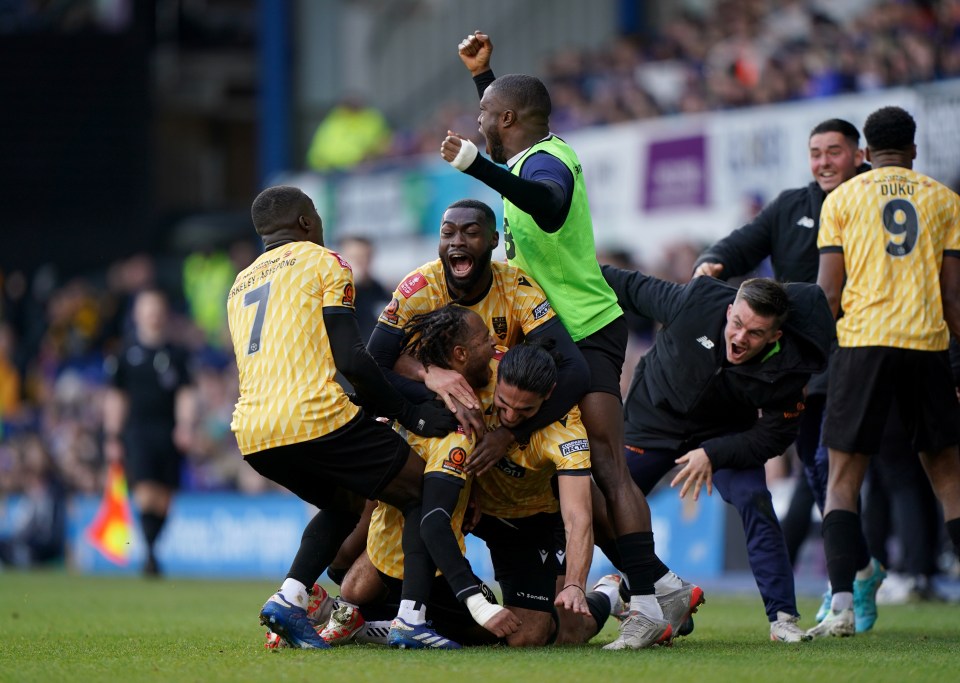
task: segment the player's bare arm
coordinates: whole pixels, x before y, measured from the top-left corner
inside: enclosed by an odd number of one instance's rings
[[[561,512],[566,534],[566,558],[567,568],[565,581],[555,600],[555,605],[559,608],[586,616],[590,615],[586,600],[586,582],[592,559],[594,545],[592,511],[591,480],[590,476],[560,475],[558,479]]]
[[[817,284],[824,291],[834,319],[838,315],[845,274],[844,256],[842,252],[821,253]]]

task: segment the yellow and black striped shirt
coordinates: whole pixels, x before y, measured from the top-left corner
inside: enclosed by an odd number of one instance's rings
[[[266,252],[238,275],[227,299],[228,320],[239,372],[239,397],[234,410],[231,426],[243,456],[274,447],[307,441],[333,432],[355,417],[359,409],[351,403],[335,378],[336,369],[323,319],[323,308],[330,307],[354,308],[354,284],[350,265],[334,252],[311,242],[301,241],[279,246]]]
[[[481,301],[465,307],[479,314],[495,337],[499,345],[509,347],[514,345],[533,330],[556,316],[541,287],[533,279],[517,268],[501,262],[492,262],[493,281],[489,291]],[[414,315],[430,312],[452,302],[445,280],[442,262],[438,259],[417,269],[405,277],[394,293],[392,300],[380,315],[378,322],[402,330]]]
[[[960,197],[933,179],[909,169],[897,167],[880,167],[849,180],[828,195],[822,207],[817,247],[824,253],[843,251],[846,276],[841,298],[842,317],[837,322],[838,343],[843,347],[882,346],[909,349],[937,351],[947,349],[949,334],[943,316],[939,278],[944,252],[960,255]]]

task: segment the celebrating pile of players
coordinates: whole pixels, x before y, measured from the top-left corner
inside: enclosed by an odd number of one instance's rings
[[[226,302],[241,386],[231,426],[248,465],[317,508],[284,580],[259,611],[269,647],[324,648],[356,642],[418,649],[587,643],[614,617],[620,632],[604,650],[635,650],[665,645],[691,633],[704,590],[672,571],[657,555],[646,494],[669,472],[681,499],[718,492],[742,520],[749,558],[774,641],[798,643],[822,636],[848,636],[873,628],[883,567],[869,555],[858,515],[858,495],[870,457],[879,450],[891,405],[899,413],[942,506],[951,540],[960,549],[960,467],[957,400],[947,350],[950,334],[960,334],[960,197],[913,169],[915,124],[907,111],[885,106],[866,119],[864,151],[856,127],[838,118],[823,122],[810,134],[811,185],[783,193],[754,220],[704,252],[688,285],[598,263],[583,169],[573,149],[550,131],[551,98],[540,80],[528,75],[493,75],[491,37],[478,31],[461,40],[457,53],[476,83],[486,155],[455,130],[438,140],[443,160],[503,196],[502,230],[491,207],[474,199],[457,200],[440,217],[438,255],[401,280],[365,345],[355,317],[356,292],[350,263],[324,245],[322,220],[309,196],[291,186],[268,187],[253,201],[251,217],[265,252],[238,276]],[[815,626],[801,627],[788,549],[766,485],[764,464],[796,442],[821,513],[830,587]],[[620,393],[628,336],[626,312],[658,322],[657,340],[638,364],[625,399]],[[464,553],[467,533],[487,545],[500,598],[477,576]],[[587,585],[595,545],[619,571]],[[746,279],[736,288],[723,280],[747,274],[768,256],[778,277]],[[317,583],[324,572],[340,586],[335,599]],[[507,261],[492,261],[502,239]]]

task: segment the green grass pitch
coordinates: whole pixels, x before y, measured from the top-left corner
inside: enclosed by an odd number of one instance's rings
[[[472,683],[548,683],[598,681],[606,682],[765,681],[836,683],[847,681],[914,683],[956,680],[960,669],[960,606],[931,604],[883,607],[874,632],[847,639],[831,639],[791,645],[771,642],[759,597],[710,595],[697,616],[695,633],[670,648],[605,653],[600,646],[616,637],[616,623],[612,620],[588,646],[528,649],[474,648],[451,652],[397,651],[377,646],[352,645],[327,651],[266,651],[257,611],[276,586],[263,582],[160,580],[74,576],[64,572],[6,572],[0,573],[0,682],[154,681],[237,681],[335,683]],[[811,627],[817,603],[810,599],[801,601],[802,626]]]

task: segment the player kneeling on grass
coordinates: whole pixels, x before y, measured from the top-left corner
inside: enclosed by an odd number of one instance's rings
[[[490,623],[508,614],[523,623],[501,636],[510,646],[545,645],[556,637],[557,607],[573,619],[588,620],[591,626],[579,632],[590,631],[584,640],[597,632],[609,614],[611,602],[600,593],[588,602],[585,587],[593,549],[589,446],[578,408],[573,407],[565,417],[533,433],[527,442],[511,444],[505,456],[475,480],[475,498],[480,517],[472,531],[490,547],[494,569],[508,609],[497,612],[483,600],[462,549],[453,544],[450,522],[460,490],[449,464],[446,472],[431,473],[428,463],[424,483],[424,516],[421,528],[424,542],[455,594],[464,601],[476,621],[490,629]],[[478,394],[487,431],[503,426],[509,429],[537,414],[557,383],[557,361],[544,345],[530,343],[515,346],[505,353],[496,371],[497,380]],[[425,366],[440,360],[421,345],[413,353]],[[557,594],[557,576],[566,573],[566,581]],[[559,475],[557,497],[551,484],[555,474]],[[565,551],[566,571],[556,561]],[[468,450],[462,454],[469,463]]]
[[[425,514],[421,530],[427,545],[451,587],[431,594],[430,610],[435,619],[446,619],[447,611],[433,608],[445,601],[439,596],[453,594],[460,614],[492,631],[491,626],[508,618],[518,627],[509,632],[494,633],[513,645],[543,645],[556,636],[554,604],[573,619],[586,622],[578,631],[584,641],[599,631],[610,612],[612,599],[601,593],[585,594],[584,586],[592,552],[589,482],[589,452],[576,408],[568,417],[534,434],[528,443],[514,446],[499,467],[517,474],[527,467],[535,495],[529,515],[517,521],[516,533],[491,528],[488,537],[507,609],[492,605],[463,555],[461,524],[465,487],[454,473],[471,453],[469,441],[460,452],[441,447],[436,470],[428,460],[424,485]],[[518,346],[507,352],[500,365],[499,380],[478,392],[489,427],[499,426],[501,410],[505,411],[507,424],[520,420],[517,409],[526,417],[536,413],[556,380],[556,364],[546,349],[538,346]],[[368,537],[368,554],[349,571],[342,585],[343,598],[357,600],[365,614],[371,614],[390,580],[384,580],[385,535],[379,531],[380,523],[376,516]],[[452,329],[449,321],[433,326],[450,316],[442,309],[421,318],[423,334],[413,354],[431,364],[444,356],[431,354],[433,329]],[[571,568],[567,584],[554,599],[558,571],[557,550],[564,548],[563,522],[574,541],[566,546]],[[551,489],[551,478],[558,468],[575,476],[560,477],[560,504]],[[413,439],[414,450],[420,451],[441,439]],[[477,644],[491,642],[489,635],[476,638],[461,634],[464,643]],[[489,519],[482,526],[506,525],[506,519]],[[446,621],[437,630],[449,636],[454,632]],[[389,552],[400,553],[395,530]],[[470,321],[483,322],[472,312],[467,317]],[[497,488],[495,477],[490,486]]]
[[[443,576],[437,576],[433,565],[425,575],[411,575],[401,542],[404,535],[404,519],[396,508],[378,504],[371,517],[364,554],[353,564],[341,583],[341,599],[322,635],[331,644],[350,642],[383,642],[399,648],[457,649],[460,641],[471,644],[492,644],[518,630],[520,619],[491,601],[492,594],[463,561],[464,544],[462,528],[471,482],[463,467],[474,443],[461,429],[442,438],[423,439],[411,433],[404,433],[411,447],[425,461],[424,492],[427,503],[421,529],[434,528],[426,544],[432,555],[453,555],[460,563],[441,560],[442,566],[454,567]],[[426,366],[438,366],[459,373],[473,389],[492,403],[492,380],[496,366],[494,341],[482,318],[469,309],[451,304],[426,314],[414,316],[406,326],[403,347]],[[421,604],[407,598],[406,586],[424,586],[430,600]],[[426,627],[428,611],[435,630]],[[441,520],[437,529],[432,521]]]

